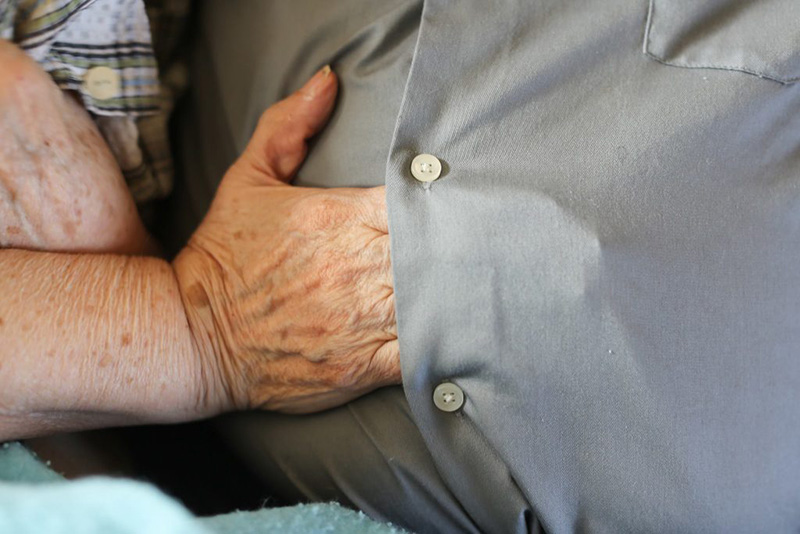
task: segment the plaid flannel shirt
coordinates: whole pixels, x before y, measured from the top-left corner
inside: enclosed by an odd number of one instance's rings
[[[117,160],[135,199],[139,203],[165,196],[172,188],[173,172],[166,122],[176,96],[186,84],[185,68],[172,60],[189,6],[189,0],[154,0],[146,3],[141,0],[0,0],[0,38],[12,40],[41,65],[62,89],[76,91],[94,119]],[[105,91],[93,90],[90,81],[99,72],[113,81]],[[160,80],[157,58],[162,62]]]

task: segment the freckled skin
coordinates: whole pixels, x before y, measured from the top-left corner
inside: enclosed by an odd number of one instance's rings
[[[68,239],[74,239],[76,232],[76,224],[71,221],[65,220],[63,224],[63,228],[64,234]]]
[[[212,415],[206,405],[203,376],[178,292],[174,271],[162,269],[168,263],[160,259],[101,254],[52,253],[21,250],[0,250],[0,314],[5,321],[0,349],[0,361],[4,366],[0,379],[0,442],[50,433],[112,425],[185,421]],[[155,304],[153,296],[166,294],[171,289],[177,298]],[[7,274],[21,273],[12,284]],[[164,392],[159,389],[162,382],[170,385]],[[14,294],[19,302],[4,297]],[[36,316],[41,309],[50,315]],[[148,340],[147,347],[137,341]],[[64,327],[53,328],[56,321]]]
[[[91,118],[76,98],[61,91],[37,64],[10,42],[0,40],[0,105],[0,234],[0,247],[15,247],[38,250],[118,252],[139,254],[148,250],[148,239],[129,191],[116,162]]]
[[[306,155],[305,139],[323,124],[336,96],[332,77],[322,101],[304,100],[309,109],[291,97],[268,110],[261,119],[248,148],[223,179],[208,215],[187,246],[174,262],[190,325],[199,340],[219,340],[201,345],[203,351],[214,355],[207,359],[218,362],[216,375],[230,393],[232,403],[239,408],[263,408],[297,413],[324,409],[344,402],[380,386],[398,383],[400,378],[384,188],[326,190],[297,188],[286,185]],[[284,130],[295,127],[301,131],[288,136]]]
[[[0,410],[14,416],[0,418],[0,441],[51,432],[112,425],[187,421],[241,408],[256,407],[297,413],[328,409],[382,386],[400,382],[384,188],[324,190],[294,188],[287,185],[306,154],[305,140],[321,128],[332,108],[336,93],[335,76],[321,72],[308,87],[265,112],[246,152],[224,177],[211,210],[191,242],[171,265],[159,259],[110,254],[57,254],[27,250],[0,250],[0,313],[5,320],[0,348]],[[29,92],[53,89],[45,84],[28,86],[38,74],[28,67],[7,69],[9,45],[0,42],[0,71],[11,78],[0,79],[0,136],[12,133],[0,140],[0,218],[0,248],[27,243],[29,249],[80,250],[87,229],[112,237],[93,250],[118,250],[114,225],[123,219],[104,220],[109,204],[121,208],[101,193],[109,181],[65,180],[64,168],[51,169],[53,150],[93,164],[92,133],[61,135],[26,127],[25,121],[37,116],[30,104],[48,99],[21,96],[15,85]],[[23,174],[28,172],[23,188],[15,181],[17,209],[9,208],[8,182]],[[7,102],[17,103],[14,128],[3,129]],[[3,229],[18,225],[23,241],[11,243]],[[76,226],[73,240],[64,234],[65,220]],[[3,220],[9,212],[26,214],[17,223]],[[49,309],[50,317],[35,317],[36,309]],[[25,155],[10,163],[5,152]],[[55,356],[28,358],[19,355],[50,353]],[[21,73],[20,84],[2,83]],[[244,237],[234,245],[233,235],[239,232]],[[103,224],[92,229],[98,213]],[[71,114],[69,104],[57,111]],[[55,103],[64,95],[51,92]],[[17,173],[6,172],[13,162]]]

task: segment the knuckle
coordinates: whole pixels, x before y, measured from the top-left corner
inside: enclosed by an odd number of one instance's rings
[[[275,108],[276,107],[272,106],[265,109],[261,114],[258,120],[258,127],[264,126],[270,123],[275,112]]]
[[[280,107],[280,103],[276,103],[264,110],[259,117],[256,130],[270,130],[274,128],[274,126],[280,123],[283,114]]]
[[[352,362],[349,364],[337,366],[335,372],[331,375],[332,386],[337,389],[346,390],[356,387],[360,382],[360,378],[363,373],[361,367],[357,364]]]
[[[290,123],[285,114],[279,109],[273,108],[269,108],[260,115],[256,130],[258,135],[254,137],[263,148],[273,156],[278,157],[287,154],[295,156],[298,151],[305,151],[305,139],[298,132],[296,128],[292,128]]]
[[[348,211],[342,201],[334,196],[326,193],[309,196],[300,201],[298,208],[293,213],[295,217],[295,223],[302,229],[314,231],[320,231],[337,228],[349,219]]]

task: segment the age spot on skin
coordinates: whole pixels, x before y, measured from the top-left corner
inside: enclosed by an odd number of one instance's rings
[[[122,346],[128,346],[131,342],[131,335],[127,333],[122,335],[122,337],[121,342]]]
[[[9,226],[6,228],[6,232],[9,236],[22,234],[21,233],[21,229],[19,227],[15,226]]]
[[[111,363],[112,359],[111,355],[107,354],[100,359],[98,366],[102,368],[106,367]]]
[[[199,284],[193,284],[187,291],[186,296],[188,301],[193,305],[199,308],[209,307],[209,301],[208,296],[203,287]]]
[[[75,224],[70,221],[65,221],[63,224],[63,230],[66,236],[70,237],[71,238],[75,236]]]

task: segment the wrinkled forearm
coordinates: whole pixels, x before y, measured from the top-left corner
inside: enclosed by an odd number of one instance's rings
[[[0,422],[0,440],[33,436],[52,432],[113,425],[185,421],[211,415],[215,412],[202,378],[208,374],[190,332],[174,272],[167,262],[152,258],[0,250]]]

